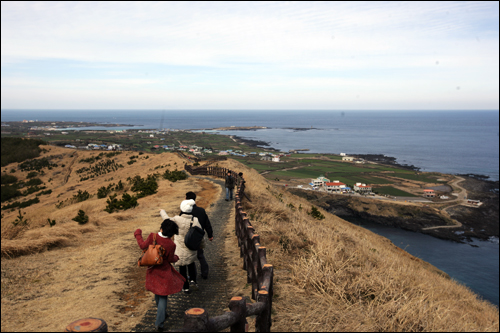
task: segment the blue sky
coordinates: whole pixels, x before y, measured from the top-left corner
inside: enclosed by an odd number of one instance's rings
[[[397,110],[416,109],[499,109],[499,2],[243,2],[11,2],[1,1],[1,109],[340,109],[344,110],[377,109]]]

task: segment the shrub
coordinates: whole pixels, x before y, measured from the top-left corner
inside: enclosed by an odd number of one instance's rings
[[[71,219],[81,224],[85,224],[87,223],[89,219],[88,217],[83,210],[79,210],[78,214],[75,218]]]
[[[56,221],[54,220],[50,220],[50,218],[48,218],[48,222],[51,228],[52,227],[56,224]]]
[[[130,183],[134,185],[130,188],[134,192],[138,192],[137,197],[140,198],[156,193],[158,186],[157,179],[159,174],[154,174],[150,175],[147,175],[147,177],[145,180],[138,175],[131,179],[130,178]]]
[[[185,172],[181,171],[178,171],[177,169],[173,171],[166,170],[164,174],[163,173],[163,178],[169,180],[173,182],[175,182],[179,180],[183,180],[187,178],[187,176]]]
[[[38,174],[38,172],[34,171],[33,172],[29,172],[27,176],[27,178],[32,178],[37,176]]]
[[[45,142],[41,140],[28,139],[18,138],[2,137],[1,144],[1,149],[2,153],[1,160],[1,167],[5,166],[13,162],[22,162],[28,159],[31,159],[39,156],[41,150],[39,147],[40,144],[45,144]]]
[[[24,184],[27,186],[34,186],[43,184],[44,183],[40,180],[42,179],[37,178],[33,178],[31,179]]]
[[[115,194],[110,196],[107,200],[107,207],[103,210],[109,213],[113,213],[114,211],[125,210],[136,207],[138,205],[136,196],[132,196],[127,193],[124,193],[121,200],[116,199],[117,195]]]
[[[12,185],[5,185],[1,187],[1,202],[4,202],[11,199],[22,195],[22,194],[18,189],[16,184]]]
[[[15,225],[14,226],[20,225],[19,224],[24,226],[27,225],[28,221],[28,220],[24,218],[22,213],[20,209],[19,210],[19,214],[15,220],[15,221],[11,222]],[[23,213],[26,214],[26,212]]]
[[[311,212],[308,212],[308,216],[309,215],[316,219],[321,220],[325,218],[325,216],[314,206],[311,207]]]
[[[1,175],[1,185],[8,184],[16,183],[18,179],[17,178],[17,177],[10,175]]]
[[[16,201],[11,204],[4,206],[1,208],[2,210],[14,208],[24,208],[40,202],[39,198],[35,198],[22,202]]]
[[[81,190],[78,190],[77,194],[73,196],[73,199],[75,199],[77,203],[78,202],[84,201],[90,198],[90,195],[86,190],[82,192]]]

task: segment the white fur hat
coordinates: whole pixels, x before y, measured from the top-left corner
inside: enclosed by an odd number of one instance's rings
[[[181,202],[180,207],[181,211],[185,213],[191,213],[193,208],[193,205],[195,205],[195,201],[191,199],[187,200],[185,200]]]

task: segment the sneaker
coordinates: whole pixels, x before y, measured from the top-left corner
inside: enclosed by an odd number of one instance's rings
[[[186,294],[190,294],[191,290],[190,292],[190,289],[182,289],[182,291]]]
[[[195,290],[199,290],[197,283],[192,280],[190,282],[190,289]]]

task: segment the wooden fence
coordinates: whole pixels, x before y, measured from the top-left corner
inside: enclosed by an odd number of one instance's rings
[[[229,307],[231,311],[217,317],[209,318],[203,309],[197,308],[187,310],[183,330],[199,330],[218,331],[231,326],[231,331],[244,331],[247,316],[257,315],[255,325],[256,331],[270,331],[273,288],[273,266],[267,263],[266,254],[266,248],[260,244],[260,238],[253,227],[241,203],[241,199],[245,196],[245,179],[234,171],[225,168],[205,166],[195,168],[186,164],[184,169],[193,175],[208,175],[224,179],[229,170],[235,176],[237,187],[235,195],[235,231],[240,249],[240,255],[243,259],[243,267],[247,272],[247,282],[252,284],[252,299],[256,300],[256,303],[248,304],[240,297],[233,297],[230,302]]]
[[[245,196],[245,181],[242,176],[229,169],[204,165],[196,168],[186,164],[184,169],[193,175],[207,175],[221,178],[225,178],[229,170],[235,176],[237,187],[235,195],[235,231],[240,249],[240,255],[243,259],[243,268],[247,273],[247,283],[252,285],[252,298],[257,302],[248,304],[243,297],[233,297],[229,303],[230,311],[218,316],[210,318],[205,310],[201,308],[192,308],[185,311],[184,326],[178,331],[182,332],[211,331],[220,331],[230,327],[231,332],[245,332],[247,327],[247,317],[256,315],[255,328],[256,332],[269,332],[271,327],[271,317],[273,290],[273,266],[267,263],[266,256],[266,248],[260,244],[260,239],[243,209],[241,200]],[[74,322],[66,327],[66,332],[98,332],[107,332],[107,325],[104,320],[96,318],[86,318]]]

